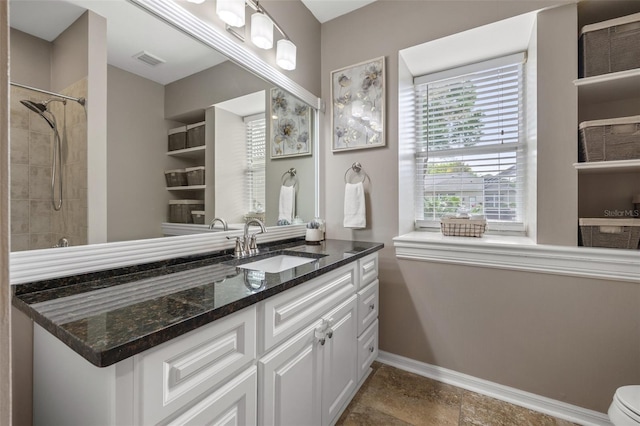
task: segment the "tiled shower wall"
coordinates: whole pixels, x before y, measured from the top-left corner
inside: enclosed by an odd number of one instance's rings
[[[61,210],[55,211],[52,204],[51,185],[54,132],[42,117],[23,106],[19,101],[26,99],[41,102],[51,98],[50,96],[26,89],[11,86],[10,144],[11,148],[11,251],[19,251],[53,247],[63,237],[67,238],[71,245],[87,244],[87,124],[85,108],[73,101],[67,101],[66,106],[58,102],[53,102],[48,105],[56,118],[58,128],[62,141],[63,201]],[[73,97],[86,97],[87,89],[87,82],[84,78],[61,92]]]

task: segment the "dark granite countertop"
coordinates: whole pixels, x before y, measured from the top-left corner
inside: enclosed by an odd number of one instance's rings
[[[111,365],[309,280],[381,249],[383,244],[367,242],[328,240],[319,245],[305,245],[304,240],[299,239],[261,247],[261,253],[250,258],[236,259],[227,251],[172,259],[163,261],[13,286],[13,304],[36,322],[90,362],[100,368]],[[237,265],[259,260],[280,251],[290,255],[315,258],[312,262],[278,273],[269,273],[236,267]]]

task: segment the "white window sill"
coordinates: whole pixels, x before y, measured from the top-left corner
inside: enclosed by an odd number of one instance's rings
[[[445,263],[552,274],[640,283],[640,250],[629,250],[545,245],[535,244],[530,238],[511,236],[485,235],[481,238],[461,237],[446,237],[437,232],[415,231],[393,239],[397,258],[401,259]]]

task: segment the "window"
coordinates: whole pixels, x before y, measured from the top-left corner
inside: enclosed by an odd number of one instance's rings
[[[264,212],[265,200],[266,160],[266,122],[264,114],[259,114],[253,116],[245,117],[246,134],[247,160],[245,198],[245,204],[248,212]]]
[[[414,78],[416,106],[416,212],[416,227],[439,227],[440,218],[446,215],[454,215],[462,208],[473,214],[484,215],[493,230],[524,230],[523,208],[524,192],[524,148],[523,73],[524,53]]]

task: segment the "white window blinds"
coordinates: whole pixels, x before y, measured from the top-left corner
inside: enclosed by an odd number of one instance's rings
[[[416,227],[439,226],[440,217],[454,215],[462,208],[472,214],[483,215],[494,224],[493,229],[523,229],[524,172],[523,127],[523,55],[521,54],[414,79],[416,102]]]
[[[246,142],[247,168],[246,173],[245,204],[248,212],[264,211],[265,203],[266,160],[266,121],[264,115],[260,114],[261,115],[245,117],[246,135]]]

